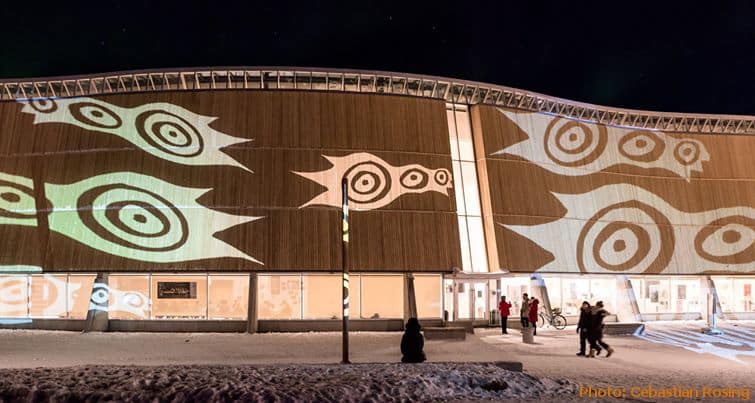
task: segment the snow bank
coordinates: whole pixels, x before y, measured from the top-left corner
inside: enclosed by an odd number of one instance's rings
[[[215,402],[239,400],[292,401],[383,401],[474,400],[483,399],[508,400],[561,399],[575,396],[579,386],[568,380],[534,377],[525,373],[509,371],[491,364],[426,363],[420,364],[287,365],[255,366],[171,366],[149,367],[123,366],[99,366],[0,370],[0,401],[18,400],[33,401],[45,400],[62,401],[162,401],[181,402],[202,401]]]

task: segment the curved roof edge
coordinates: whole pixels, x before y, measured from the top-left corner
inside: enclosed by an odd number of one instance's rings
[[[203,68],[169,68],[56,77],[0,80],[0,101],[40,97],[67,97],[138,92],[228,89],[276,89],[390,94],[438,99],[448,102],[466,104],[483,104],[552,114],[579,120],[609,125],[651,130],[674,131],[707,134],[755,134],[755,116],[704,114],[645,111],[610,107],[579,102],[503,86],[450,78],[392,72],[300,67],[207,67]]]

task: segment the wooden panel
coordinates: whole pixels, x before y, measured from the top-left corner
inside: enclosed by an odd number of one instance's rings
[[[217,91],[114,95],[97,97],[0,104],[0,173],[33,179],[35,200],[49,200],[49,212],[37,203],[42,225],[25,229],[17,225],[2,225],[1,262],[42,265],[46,271],[202,271],[295,270],[329,271],[340,270],[340,180],[347,172],[352,186],[352,269],[363,271],[447,271],[461,263],[445,109],[443,102],[408,97],[271,91]],[[375,197],[367,192],[371,186],[386,191]],[[18,249],[17,244],[42,246]],[[171,231],[160,231],[171,221]]]
[[[543,271],[566,272],[695,274],[704,273],[755,273],[755,172],[751,156],[755,151],[755,137],[653,132],[608,127],[567,120],[547,115],[517,112],[484,106],[473,108],[481,181],[481,191],[490,201],[482,205],[486,228],[493,228],[494,237],[488,240],[489,252],[497,254],[501,269],[524,272]]]

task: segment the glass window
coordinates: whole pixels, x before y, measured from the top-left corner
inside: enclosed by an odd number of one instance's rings
[[[644,309],[643,313],[666,313],[670,312],[670,280],[666,278],[645,278],[641,295],[644,301]]]
[[[28,275],[10,275],[8,276],[0,276],[0,317],[13,318],[24,317],[28,317],[28,300],[29,296]]]
[[[301,275],[258,275],[258,297],[257,304],[259,312],[258,319],[301,319]]]
[[[473,300],[472,300],[474,291],[472,283],[457,283],[458,313],[458,319],[471,319]]]
[[[730,277],[712,277],[714,282],[717,294],[721,308],[724,312],[735,312],[735,304],[733,296],[733,279]]]
[[[207,275],[153,275],[151,280],[152,314],[153,319],[207,319]]]
[[[461,162],[461,170],[463,181],[464,198],[466,209],[466,214],[469,215],[480,216],[481,214],[477,177],[476,172],[476,167],[474,162]]]
[[[444,302],[445,300],[444,312],[446,312],[446,316],[443,318],[448,321],[452,321],[454,317],[453,296],[453,280],[444,279],[443,283],[444,293]]]
[[[414,286],[417,309],[417,314],[419,318],[440,318],[442,314],[441,309],[441,304],[442,298],[441,291],[441,277],[438,275],[414,275]]]
[[[616,279],[612,277],[610,278],[603,277],[601,278],[594,278],[590,279],[590,290],[592,295],[590,300],[592,305],[598,301],[603,301],[604,305],[604,309],[611,313],[615,313],[615,308],[614,297],[617,292],[616,283]]]
[[[342,318],[342,275],[303,275],[303,295],[304,319],[338,319]],[[354,298],[352,291],[355,279],[350,276],[349,288],[350,294],[349,303],[350,307],[349,314],[350,317],[358,317],[358,313],[352,310],[352,307],[358,306],[358,299]]]
[[[247,315],[248,294],[249,288],[248,286],[249,280],[249,275],[209,275],[209,287],[208,306],[209,319],[230,319],[247,320]]]
[[[463,161],[475,161],[471,124],[468,111],[466,110],[458,110],[455,112],[456,118],[456,125],[459,148],[459,159]]]
[[[645,312],[643,292],[644,288],[644,280],[640,278],[630,278],[630,282],[632,286],[633,292],[637,302],[640,312]]]
[[[562,279],[562,311],[564,315],[579,315],[579,310],[583,301],[589,301],[592,306],[596,301],[591,299],[589,279],[583,278],[566,277]]]
[[[488,265],[485,247],[485,240],[482,219],[479,217],[467,217],[472,266],[474,272],[488,272]]]
[[[466,211],[464,194],[464,186],[461,173],[461,163],[457,161],[452,161],[453,185],[454,186],[455,198],[457,206],[457,214],[461,215],[465,215]]]
[[[502,288],[503,295],[507,297],[507,301],[512,304],[511,311],[511,316],[516,317],[520,316],[520,312],[523,294],[527,293],[531,295],[530,288],[530,283],[529,276],[523,275],[524,276],[507,277],[502,279]]]
[[[755,312],[755,300],[753,297],[755,290],[755,277],[751,278],[736,278],[733,280],[734,300],[735,308],[737,312]]]
[[[111,275],[107,278],[110,291],[109,300],[109,319],[121,319],[142,320],[150,318],[151,305],[149,296],[150,294],[150,286],[149,275],[117,275]]]
[[[67,315],[67,275],[55,275],[45,274],[43,275],[32,275],[30,279],[30,313],[31,317],[42,318],[65,318]]]
[[[71,274],[68,278],[68,317],[72,319],[84,319],[86,318],[89,307],[93,284],[96,276],[93,274]]]
[[[451,147],[451,154],[452,160],[459,160],[459,155],[458,144],[456,132],[456,124],[454,116],[453,106],[451,106],[451,109],[447,109],[447,119],[448,123],[449,139]]]
[[[675,278],[670,280],[671,302],[671,306],[672,312],[678,313],[697,312],[701,312],[703,308],[703,305],[701,301],[701,296],[700,279],[679,279]]]
[[[547,291],[549,300],[552,308],[558,308],[563,310],[562,306],[561,295],[561,278],[557,277],[544,277],[544,281],[546,286]]]
[[[369,319],[403,318],[403,303],[404,297],[403,275],[362,275],[361,291],[361,299],[362,318]]]
[[[467,228],[467,221],[465,216],[457,216],[458,220],[458,225],[460,237],[460,242],[462,261],[462,265],[461,269],[464,271],[472,271],[472,263],[470,246],[468,229]]]

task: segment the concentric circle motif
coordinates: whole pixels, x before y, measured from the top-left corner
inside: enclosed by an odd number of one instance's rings
[[[648,131],[633,131],[624,136],[619,142],[619,152],[625,157],[637,162],[652,162],[658,160],[665,150],[665,143],[663,139],[655,133]]]
[[[55,112],[58,108],[57,102],[52,99],[48,98],[34,98],[29,101],[29,105],[36,111],[42,113],[51,113]]]
[[[121,127],[123,123],[122,120],[117,113],[100,104],[89,102],[79,102],[69,105],[69,109],[72,116],[81,123],[87,125],[102,129],[115,129]]]
[[[684,140],[677,144],[674,150],[674,156],[677,161],[681,164],[685,166],[693,164],[699,160],[701,151],[700,146],[697,142],[689,140]]]
[[[755,262],[755,220],[746,216],[735,215],[718,219],[710,222],[697,233],[694,241],[695,249],[700,256],[709,261],[724,264],[745,264]]]
[[[349,183],[349,200],[358,203],[373,203],[389,195],[391,184],[391,179],[390,172],[384,167],[372,161],[364,161],[356,164],[347,170],[344,175],[347,179]]]
[[[556,118],[548,125],[544,138],[544,149],[549,158],[560,165],[570,167],[586,165],[596,160],[604,151],[607,141],[607,132],[605,126],[589,125],[579,122]],[[592,129],[597,128],[597,133]]]
[[[439,169],[434,173],[434,178],[435,182],[439,185],[444,186],[448,184],[450,179],[450,174],[448,170],[444,169]]]
[[[27,282],[25,277],[11,277],[0,281],[0,306],[4,306],[4,309],[12,309],[16,307],[25,311],[26,311],[27,299]]]
[[[674,235],[669,221],[661,212],[650,206],[637,201],[631,201],[614,204],[599,211],[587,221],[579,235],[577,243],[577,258],[580,271],[584,273],[604,271],[615,272],[658,273],[667,267],[673,253],[674,245]],[[638,222],[627,222],[625,217],[638,217]]]
[[[144,112],[138,115],[135,121],[137,132],[147,143],[163,152],[180,157],[193,157],[202,153],[204,148],[204,141],[200,133],[195,126],[183,118],[173,113],[161,110],[154,110]]]
[[[422,189],[426,187],[429,181],[429,175],[424,171],[418,168],[410,168],[400,175],[400,182],[402,186],[408,189],[414,190],[418,190]]]
[[[96,235],[117,245],[137,250],[156,252],[176,250],[185,244],[189,235],[188,221],[177,207],[161,196],[148,190],[124,184],[114,184],[93,188],[82,194],[78,200],[78,210],[80,219]]]
[[[89,310],[93,310],[108,311],[109,288],[106,284],[98,283],[94,283],[90,300]]]
[[[36,209],[34,193],[32,189],[12,182],[0,180],[0,217],[4,218],[25,219],[32,219],[36,218]]]

